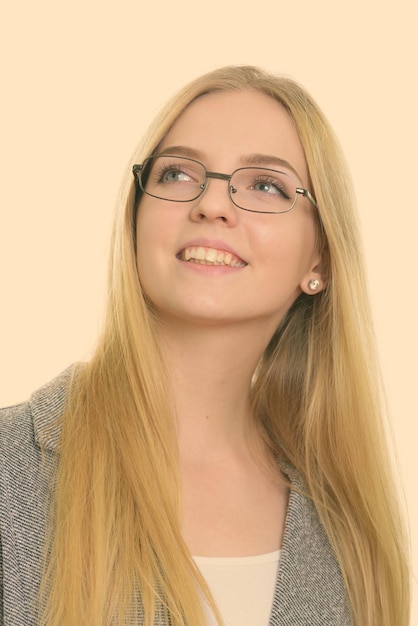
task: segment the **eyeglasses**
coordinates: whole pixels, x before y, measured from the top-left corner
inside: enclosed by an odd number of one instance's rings
[[[208,179],[212,178],[228,181],[228,190],[233,204],[239,208],[251,212],[273,214],[278,214],[290,211],[295,205],[298,195],[304,196],[317,208],[317,202],[309,191],[298,186],[296,179],[289,173],[261,167],[246,167],[238,168],[231,175],[207,171],[202,163],[193,159],[174,155],[152,155],[141,164],[133,165],[133,173],[137,184],[142,191],[148,195],[158,199],[175,202],[190,202],[200,197],[208,187]]]

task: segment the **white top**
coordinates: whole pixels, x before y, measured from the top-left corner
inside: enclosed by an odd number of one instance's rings
[[[273,598],[280,552],[279,550],[274,552],[262,555],[241,557],[208,557],[194,556],[193,559],[206,581],[226,626],[268,626]],[[216,624],[213,614],[210,611],[209,622],[211,626]]]

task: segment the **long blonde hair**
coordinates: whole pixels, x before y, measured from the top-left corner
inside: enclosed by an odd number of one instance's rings
[[[320,209],[320,241],[328,276],[327,288],[315,297],[299,296],[272,339],[259,365],[253,391],[254,407],[272,450],[286,458],[301,473],[340,563],[356,626],[407,626],[409,611],[409,581],[403,529],[383,430],[381,393],[350,182],[338,144],[324,116],[304,89],[288,78],[272,76],[255,67],[224,67],[193,81],[165,107],[134,155],[130,165],[150,155],[188,104],[206,92],[256,89],[281,102],[295,123],[305,154],[313,190]],[[141,290],[136,269],[135,238],[135,188],[130,166],[121,190],[112,240],[107,312],[103,331],[92,359],[74,377],[62,423],[57,482],[51,520],[52,534],[43,584],[41,625],[46,626],[97,626],[127,623],[139,614],[143,624],[152,625],[157,616],[174,626],[205,624],[202,598],[214,606],[204,581],[194,565],[180,533],[178,458],[168,376],[159,350],[157,321]]]

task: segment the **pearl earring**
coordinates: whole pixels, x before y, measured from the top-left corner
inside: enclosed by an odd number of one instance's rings
[[[311,291],[315,291],[319,288],[320,282],[318,279],[312,279],[308,282],[308,286]]]

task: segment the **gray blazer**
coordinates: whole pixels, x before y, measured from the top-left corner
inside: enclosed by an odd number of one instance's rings
[[[37,626],[35,610],[41,575],[43,547],[48,501],[59,433],[59,418],[62,412],[71,368],[33,394],[28,402],[0,410],[0,626]],[[269,626],[353,626],[340,570],[331,547],[312,502],[295,491],[291,491],[281,554]],[[292,468],[284,467],[285,472],[295,487],[302,487],[297,473]],[[45,426],[49,427],[47,441],[40,439],[40,432]],[[139,615],[131,624],[143,624]]]

